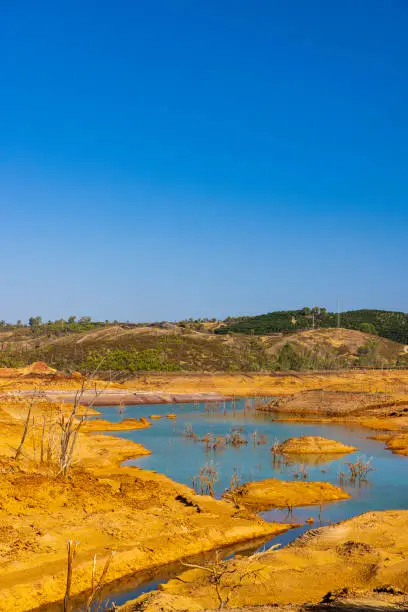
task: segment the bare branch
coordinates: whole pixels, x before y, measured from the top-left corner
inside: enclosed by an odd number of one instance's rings
[[[29,409],[27,415],[23,432],[21,440],[16,452],[15,457],[16,461],[20,457],[26,438],[30,430],[30,425],[32,409],[35,399],[37,395],[37,389],[35,389],[29,405]]]
[[[69,605],[70,595],[72,580],[72,574],[73,564],[76,554],[77,550],[78,542],[74,542],[70,539],[67,544],[68,553],[67,564],[67,573],[66,590],[63,605],[63,612],[69,612]]]
[[[112,560],[115,553],[114,551],[111,551],[105,562],[105,564],[100,577],[97,583],[95,582],[96,576],[96,554],[93,561],[92,580],[92,590],[90,595],[87,601],[85,612],[91,612],[92,608],[92,605],[96,602],[101,591]]]

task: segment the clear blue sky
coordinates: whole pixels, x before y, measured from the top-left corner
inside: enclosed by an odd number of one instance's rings
[[[341,294],[344,308],[373,307],[408,311],[407,254],[408,198],[408,2],[404,0],[218,0],[114,1],[97,0],[0,0],[0,134],[1,282],[0,319],[16,320],[39,314],[45,319],[78,314],[100,319],[149,320],[256,313],[315,304],[334,309]]]

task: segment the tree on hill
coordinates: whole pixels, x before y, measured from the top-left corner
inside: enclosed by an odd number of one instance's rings
[[[84,325],[91,323],[92,319],[90,316],[83,316],[78,320],[79,324]]]
[[[33,332],[35,332],[41,326],[42,322],[42,318],[41,316],[38,316],[34,317],[30,317],[29,320],[29,325]]]
[[[215,330],[215,333],[220,334],[236,333],[261,335],[275,333],[291,333],[297,330],[308,329],[313,325],[318,328],[333,328],[337,326],[337,313],[328,312],[325,308],[314,307],[313,310],[307,307],[299,310],[287,311],[278,311],[252,317],[248,317],[240,321],[235,320]],[[343,328],[373,333],[397,342],[408,344],[408,315],[402,312],[363,309],[354,311],[346,311],[341,314],[341,323]]]
[[[367,323],[362,323],[360,327],[361,331],[367,333],[375,335],[379,334],[378,333],[376,327],[371,323],[365,322]]]

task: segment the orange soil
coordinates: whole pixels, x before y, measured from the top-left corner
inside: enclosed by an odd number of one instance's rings
[[[116,423],[112,423],[102,419],[95,419],[86,421],[81,428],[81,432],[92,432],[125,431],[130,430],[143,429],[151,426],[151,423],[146,419],[142,417],[141,419],[128,418]]]
[[[236,491],[235,496],[239,504],[256,511],[267,510],[273,508],[285,508],[297,506],[316,505],[322,504],[328,502],[348,499],[352,497],[340,488],[329,483],[319,482],[309,482],[287,481],[272,478],[254,482],[248,482],[243,485]],[[231,493],[225,495],[226,499],[231,499]]]
[[[308,389],[320,389],[350,391],[395,393],[405,393],[408,397],[408,371],[360,371],[348,371],[324,373],[309,372],[282,374],[260,374],[254,373],[220,374],[178,374],[174,373],[166,374],[160,374],[150,373],[128,381],[121,386],[125,388],[137,390],[171,392],[176,393],[217,392],[227,396],[266,397],[277,395],[284,395]]]
[[[295,438],[290,438],[281,443],[278,448],[278,452],[281,454],[294,454],[298,455],[317,454],[321,455],[332,454],[344,454],[353,452],[357,450],[355,447],[345,445],[340,442],[319,436],[303,436]]]
[[[149,452],[140,445],[121,439],[84,432],[80,433],[75,468],[67,482],[57,481],[54,467],[38,465],[40,431],[35,428],[27,439],[23,457],[17,465],[11,458],[20,440],[28,401],[21,399],[2,403],[0,418],[0,557],[3,566],[0,581],[0,610],[22,612],[62,597],[65,581],[66,540],[72,539],[81,541],[74,571],[72,592],[77,593],[89,587],[93,554],[97,553],[101,565],[109,550],[116,549],[117,554],[108,576],[109,581],[142,569],[166,563],[184,556],[255,537],[269,536],[287,527],[267,523],[243,510],[235,511],[233,504],[195,495],[188,487],[172,482],[164,476],[135,468],[119,468],[122,460]],[[324,389],[388,393],[400,403],[408,396],[408,372],[358,372],[326,374],[254,375],[150,375],[123,385],[114,384],[110,387],[179,392],[218,392],[227,395],[268,397],[309,389]],[[291,561],[289,548],[265,573],[272,585],[275,577],[282,583],[282,570],[289,576],[282,598],[295,602],[309,593],[311,601],[340,582],[345,557],[325,543],[321,553],[312,549],[306,563],[302,561],[302,549]],[[400,544],[395,554],[406,564],[405,553],[408,547],[400,534],[408,532],[405,513],[371,513],[353,520],[346,537],[358,538],[358,530],[364,525],[364,533],[371,534],[375,546],[382,547],[374,538],[387,527],[392,539],[395,527]],[[82,382],[79,376],[0,371],[0,390],[27,389],[77,389]],[[376,429],[395,427],[394,436],[404,432],[407,416],[391,417],[389,412],[358,420]],[[192,603],[191,611],[213,603],[213,593],[207,597],[203,582],[203,597],[191,597],[190,590],[183,594],[183,600]],[[56,411],[56,405],[49,402],[37,402],[32,414],[40,423],[43,413]],[[396,453],[401,451],[401,438],[388,444]],[[380,554],[394,559],[394,543]],[[380,522],[379,515],[392,517],[392,524]],[[344,546],[340,530],[334,541]],[[276,600],[277,594],[272,588],[268,596]],[[270,602],[263,596],[258,598],[260,603]],[[186,506],[180,497],[194,504]],[[381,575],[387,577],[386,563]],[[363,559],[371,562],[371,552]],[[242,601],[249,595],[244,589]],[[374,533],[368,525],[375,524]],[[70,410],[65,404],[60,410]],[[364,517],[372,516],[368,523]]]
[[[346,589],[345,594],[359,589],[364,592],[392,588],[397,592],[405,593],[405,597],[401,598],[402,609],[406,609],[406,595],[408,591],[408,511],[370,512],[341,523],[308,532],[282,550],[269,551],[248,558],[238,557],[228,562],[217,586],[222,598],[229,597],[229,608],[236,609],[247,606],[273,605],[279,610],[279,606],[307,604],[304,609],[312,609],[311,604],[318,604],[326,594]],[[211,610],[219,608],[219,600],[214,582],[210,573],[199,569],[185,571],[179,578],[171,580],[157,591],[143,595],[136,601],[123,606],[123,612],[142,610],[146,612],[198,610]],[[359,607],[356,602],[343,606],[327,607],[334,610],[400,610],[400,606],[390,607],[373,597],[370,605]]]
[[[66,481],[58,477],[55,465],[40,464],[41,427],[30,428],[20,461],[12,459],[21,438],[27,405],[22,401],[3,402],[0,417],[0,557],[2,571],[0,577],[0,611],[23,612],[63,598],[66,578],[66,542],[71,539],[80,542],[73,572],[72,595],[90,588],[93,555],[97,554],[98,575],[109,551],[114,550],[116,554],[107,577],[108,582],[131,574],[140,570],[162,565],[186,556],[258,537],[270,537],[287,529],[286,525],[270,524],[244,510],[237,512],[231,503],[197,495],[188,487],[173,482],[163,475],[135,468],[119,467],[124,460],[150,452],[140,445],[124,439],[84,432],[80,433],[74,458],[75,465]],[[42,423],[42,416],[57,415],[57,407],[49,402],[39,402],[32,405],[35,422]],[[62,410],[69,410],[69,406],[63,405]]]

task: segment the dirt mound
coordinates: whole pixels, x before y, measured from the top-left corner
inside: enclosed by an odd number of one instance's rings
[[[362,348],[371,342],[375,344],[378,356],[386,361],[391,361],[397,358],[403,350],[403,345],[397,342],[356,330],[339,328],[322,328],[300,331],[285,335],[280,339],[275,340],[270,352],[275,353],[282,349],[285,344],[291,344],[295,349],[300,350],[319,351],[323,354],[324,353],[342,356],[351,361],[357,357]]]
[[[408,581],[406,569],[408,557],[408,511],[387,511],[367,513],[334,526],[325,527],[315,531],[315,535],[308,538],[307,542],[295,540],[292,545],[276,551],[267,551],[249,558],[235,558],[225,565],[218,592],[225,598],[229,595],[229,607],[237,610],[251,604],[255,610],[262,610],[262,605],[272,605],[278,610],[290,609],[315,610],[321,612],[326,609],[350,611],[399,609],[406,609],[406,596]],[[158,591],[145,595],[124,610],[143,610],[150,612],[161,610],[203,610],[216,609],[219,601],[212,576],[208,571],[190,570],[177,579],[171,580]],[[400,596],[395,602],[396,608],[386,606]],[[342,599],[345,607],[339,605]]]
[[[234,495],[229,492],[224,496],[228,499],[236,498],[239,504],[257,511],[273,508],[287,508],[296,506],[315,505],[332,501],[337,501],[351,498],[350,496],[341,489],[329,483],[319,482],[298,482],[284,481],[277,479],[264,479],[266,480],[255,482],[250,482],[243,485],[236,491]]]
[[[151,426],[151,423],[143,417],[139,419],[131,418],[127,418],[117,423],[113,423],[103,419],[98,418],[87,421],[82,427],[82,431],[89,432],[93,431],[97,432],[120,431],[127,431],[146,428]]]
[[[54,375],[59,374],[57,370],[49,366],[44,362],[38,361],[24,367],[12,368],[0,368],[0,377],[19,376],[36,375],[34,376],[43,375]]]
[[[363,415],[372,412],[391,401],[391,396],[386,393],[369,393],[338,391],[320,389],[303,391],[284,397],[280,397],[261,409],[269,411],[296,414],[327,416]]]
[[[278,452],[281,454],[326,454],[330,453],[339,454],[344,454],[352,452],[358,449],[352,446],[348,446],[340,442],[319,436],[302,436],[297,438],[293,437],[288,439],[279,445]]]
[[[30,365],[22,369],[22,373],[26,374],[43,375],[53,375],[57,373],[57,370],[48,366],[45,362],[35,362]]]
[[[386,441],[386,447],[394,452],[398,454],[404,455],[408,455],[408,433],[401,433],[403,434],[393,436]]]
[[[350,541],[346,541],[337,547],[336,551],[339,556],[343,556],[349,563],[352,558],[355,562],[356,559],[363,559],[368,555],[375,554],[375,549],[368,544],[360,542]]]

